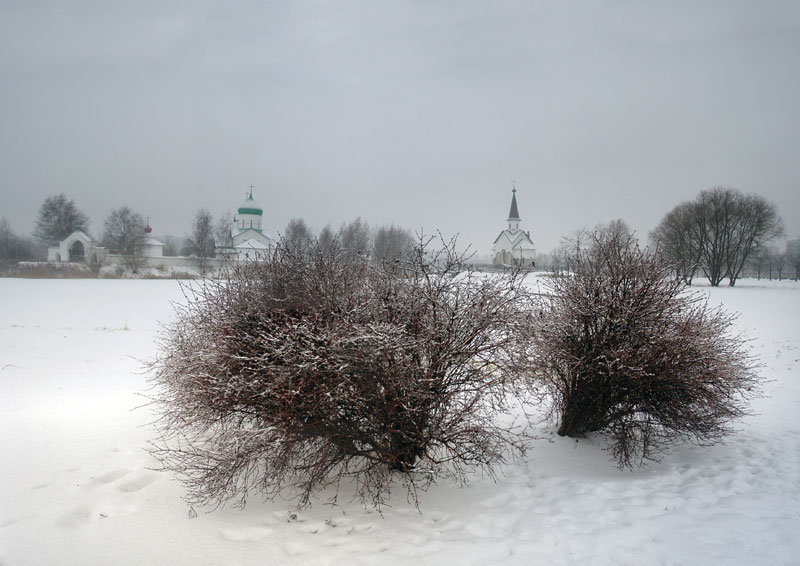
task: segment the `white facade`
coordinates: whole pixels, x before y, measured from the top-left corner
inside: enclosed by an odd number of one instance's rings
[[[59,243],[59,246],[48,247],[48,261],[55,262],[79,262],[96,265],[103,262],[107,255],[107,249],[101,246],[88,235],[79,228],[75,228],[77,229]]]
[[[163,257],[163,252],[164,244],[161,242],[151,237],[147,237],[141,246],[141,255],[144,257]]]
[[[501,232],[494,241],[492,248],[493,264],[506,266],[535,267],[535,248],[529,232],[520,229],[521,220],[519,216],[516,195],[515,186],[512,190],[512,201],[507,223],[508,227]]]
[[[263,233],[262,226],[263,210],[256,202],[253,197],[251,188],[250,194],[246,200],[238,209],[231,226],[231,247],[217,247],[218,255],[229,259],[240,260],[257,259],[267,257],[272,253],[276,246],[275,241]]]

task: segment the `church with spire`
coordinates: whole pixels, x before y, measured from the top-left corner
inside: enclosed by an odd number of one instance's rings
[[[492,245],[492,264],[498,266],[535,267],[535,248],[530,236],[530,232],[520,229],[521,218],[519,214],[516,196],[515,182],[512,187],[512,197],[510,210],[507,220],[507,228],[500,232]]]

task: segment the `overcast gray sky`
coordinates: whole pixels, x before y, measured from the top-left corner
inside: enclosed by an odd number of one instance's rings
[[[800,235],[800,1],[471,1],[139,1],[135,2],[2,0],[0,4],[0,212],[18,233],[29,233],[43,198],[63,191],[91,216],[90,232],[99,237],[107,213],[124,203],[149,217],[156,234],[185,235],[198,208],[205,207],[216,216],[236,209],[252,183],[269,232],[282,230],[290,218],[301,216],[315,229],[361,217],[372,224],[394,224],[455,234],[484,254],[505,223],[515,178],[520,214],[539,251],[554,249],[563,233],[622,217],[644,237],[672,207],[709,187],[723,185],[766,196],[779,207],[791,238]]]

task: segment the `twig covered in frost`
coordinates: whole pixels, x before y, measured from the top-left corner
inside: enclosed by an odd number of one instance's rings
[[[392,478],[401,478],[414,501],[419,489],[446,473],[464,481],[475,467],[489,470],[525,448],[523,438],[509,425],[498,424],[498,416],[507,410],[507,394],[522,394],[518,370],[527,345],[518,331],[524,324],[526,300],[518,272],[491,278],[461,272],[462,260],[451,241],[436,253],[429,253],[428,242],[421,241],[403,261],[378,266],[350,257],[344,262],[337,246],[318,247],[310,257],[281,246],[271,260],[235,266],[227,281],[201,284],[164,335],[160,356],[151,365],[159,438],[150,450],[166,469],[175,472],[186,485],[191,504],[245,503],[249,494],[257,491],[265,498],[296,495],[299,505],[307,505],[314,494],[351,477],[362,500],[380,507],[389,495]]]

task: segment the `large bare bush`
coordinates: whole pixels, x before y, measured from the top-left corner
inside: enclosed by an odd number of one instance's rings
[[[609,449],[621,467],[641,464],[644,459],[655,459],[663,449],[674,442],[687,440],[705,444],[719,442],[731,429],[731,422],[747,413],[747,399],[756,392],[757,378],[741,340],[732,332],[731,317],[720,310],[711,309],[703,295],[685,293],[685,284],[673,277],[673,268],[656,255],[641,250],[625,235],[596,235],[593,246],[572,257],[573,274],[552,278],[550,295],[531,325],[533,371],[552,396],[554,411],[559,421],[558,434],[577,437],[598,431],[609,434]]]
[[[176,319],[165,331],[160,356],[151,365],[159,437],[151,453],[186,484],[189,502],[218,505],[230,501],[242,506],[253,491],[268,499],[278,496],[295,497],[302,506],[317,492],[349,478],[361,499],[378,507],[387,500],[395,477],[415,500],[417,490],[446,473],[465,481],[470,469],[488,470],[524,448],[509,419],[497,421],[506,408],[507,393],[517,387],[509,372],[518,350],[521,287],[518,274],[490,278],[463,272],[452,242],[432,256],[421,243],[405,262],[378,267],[359,260],[335,243],[313,247],[311,257],[281,245],[270,260],[236,265],[227,280],[202,282],[187,295],[188,303],[177,310]]]

